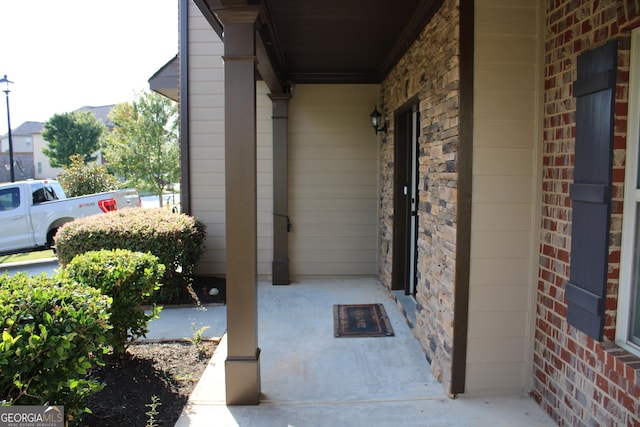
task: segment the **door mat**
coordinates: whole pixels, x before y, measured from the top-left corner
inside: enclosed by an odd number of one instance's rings
[[[394,334],[386,313],[384,306],[381,304],[355,304],[351,305],[334,305],[333,309],[334,313],[334,333],[335,337],[376,337],[393,336]]]

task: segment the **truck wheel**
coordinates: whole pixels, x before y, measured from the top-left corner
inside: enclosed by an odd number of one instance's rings
[[[47,240],[46,245],[47,249],[51,249],[55,252],[55,242],[54,237],[56,234],[58,230],[58,228],[54,228],[47,233]]]

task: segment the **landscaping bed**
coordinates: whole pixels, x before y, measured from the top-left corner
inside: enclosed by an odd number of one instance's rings
[[[81,423],[71,423],[75,425],[97,427],[130,426],[173,426],[179,417],[190,395],[197,384],[217,345],[217,341],[204,340],[197,346],[190,342],[141,342],[131,345],[127,351],[128,357],[122,360],[116,357],[109,357],[105,366],[94,369],[89,375],[106,384],[103,390],[90,396],[86,403],[93,413],[84,415]],[[151,407],[155,395],[158,399],[153,418],[156,424],[150,424]]]
[[[151,410],[152,396],[158,396],[156,426],[173,426],[177,420],[191,393],[199,380],[217,345],[217,341],[203,340],[200,347],[205,351],[199,351],[195,344],[188,341],[149,342],[141,341],[132,344],[127,351],[129,358],[122,360],[110,356],[105,367],[95,368],[91,375],[107,385],[103,390],[89,397],[87,405],[94,413],[85,415],[79,425],[90,427],[111,427],[117,425],[146,426],[149,420],[147,413]],[[193,283],[193,290],[201,304],[225,303],[226,289],[224,278],[218,278],[195,276]],[[185,295],[182,300],[176,302],[180,305],[195,305],[193,296]],[[210,292],[213,287],[219,291],[214,296]]]
[[[89,397],[87,405],[94,413],[85,415],[81,423],[76,425],[91,427],[111,427],[116,425],[147,426],[152,396],[157,396],[159,404],[156,409],[158,413],[155,417],[157,426],[173,426],[179,417],[183,408],[205,369],[217,346],[217,341],[203,340],[201,344],[202,352],[190,341],[179,341],[157,342],[139,341],[131,345],[127,351],[129,358],[120,360],[110,355],[106,366],[95,369],[90,375],[106,384],[103,390]],[[226,286],[224,278],[195,276],[193,282],[193,290],[201,304],[226,303]],[[180,305],[195,305],[194,298],[185,294],[183,299],[176,302]],[[214,295],[210,292],[213,288],[219,291]]]

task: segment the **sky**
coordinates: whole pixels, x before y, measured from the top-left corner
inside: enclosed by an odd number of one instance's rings
[[[46,122],[53,114],[73,111],[84,106],[99,106],[133,101],[138,93],[149,88],[148,79],[178,53],[178,0],[0,0],[0,78],[5,75],[14,83],[9,86],[10,121],[13,130],[26,121]],[[7,115],[5,94],[0,92],[0,136],[7,133]],[[7,85],[1,84],[0,90],[4,91]]]

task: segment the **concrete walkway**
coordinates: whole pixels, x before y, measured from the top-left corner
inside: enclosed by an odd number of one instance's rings
[[[226,305],[207,305],[202,307],[180,307],[176,308],[168,307],[164,307],[160,313],[159,318],[151,320],[149,324],[149,331],[144,338],[139,338],[138,341],[151,340],[164,340],[187,339],[194,337],[194,332],[204,327],[202,338],[222,338],[226,331]]]
[[[175,427],[225,426],[293,426],[297,427],[316,426],[544,426],[555,425],[531,398],[524,396],[449,399],[432,376],[424,355],[397,307],[377,279],[310,280],[288,286],[272,286],[266,283],[259,283],[259,345],[261,349],[261,363],[262,398],[259,406],[225,406],[224,363],[226,356],[226,338],[222,340]],[[333,338],[333,304],[383,303],[395,333],[393,337],[369,338]],[[183,334],[192,335],[191,323],[194,319],[169,309],[151,323],[151,336],[162,335],[160,319],[183,325]],[[215,322],[213,312],[222,313],[223,307],[209,307],[211,320],[202,318],[194,321]],[[210,332],[215,337],[218,324]]]

